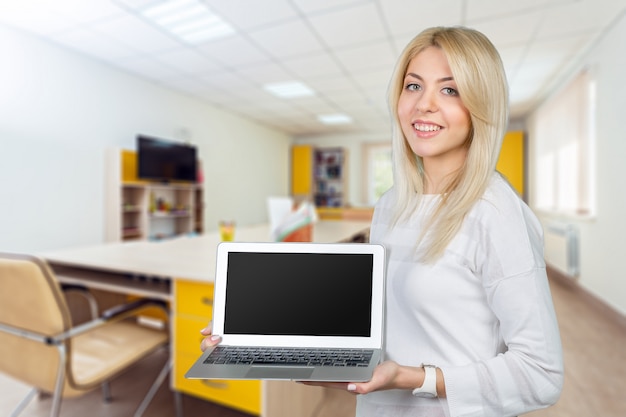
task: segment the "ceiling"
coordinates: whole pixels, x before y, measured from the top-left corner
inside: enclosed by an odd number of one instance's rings
[[[547,92],[563,83],[582,57],[626,9],[624,0],[199,0],[236,29],[232,35],[194,45],[179,40],[142,16],[142,10],[160,0],[3,0],[0,4],[0,22],[25,30],[129,73],[135,74],[163,86],[195,96],[215,106],[278,129],[296,137],[300,136],[345,133],[369,135],[389,134],[386,91],[392,68],[404,45],[423,28],[441,25],[466,25],[482,31],[492,40],[502,55],[510,85],[512,118],[519,119],[540,102]],[[262,88],[265,83],[301,81],[314,90],[315,94],[306,98],[277,99]],[[316,117],[336,113],[350,115],[352,123],[340,125],[324,125]]]

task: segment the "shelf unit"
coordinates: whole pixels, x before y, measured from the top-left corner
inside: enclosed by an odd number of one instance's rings
[[[311,201],[318,207],[342,207],[347,205],[347,151],[342,147],[322,148],[317,148],[310,145],[297,145],[292,148],[292,195],[296,201],[307,200]]]
[[[203,212],[204,208],[202,184],[185,182],[161,183],[138,180],[136,176],[136,153],[128,150],[110,150],[107,156],[108,168],[107,172],[106,221],[106,241],[157,240],[186,234],[203,232]]]
[[[314,202],[317,207],[339,207],[343,206],[345,201],[344,194],[344,188],[345,180],[344,167],[345,151],[341,148],[322,148],[314,150]]]

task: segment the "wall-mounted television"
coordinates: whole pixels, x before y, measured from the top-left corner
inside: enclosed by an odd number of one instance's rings
[[[197,148],[191,145],[164,139],[151,137],[143,135],[137,135],[137,154],[138,164],[137,175],[139,179],[167,182],[170,181],[197,181]]]

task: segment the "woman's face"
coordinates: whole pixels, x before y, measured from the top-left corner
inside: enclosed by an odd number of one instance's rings
[[[466,142],[471,128],[470,112],[464,106],[458,93],[456,84],[446,58],[442,50],[436,47],[428,47],[417,55],[410,61],[405,74],[403,89],[397,105],[397,110],[402,130],[407,141],[414,153],[423,158],[426,173],[445,175],[461,167],[467,154]]]

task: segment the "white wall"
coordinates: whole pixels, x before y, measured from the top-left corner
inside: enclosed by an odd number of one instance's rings
[[[581,253],[581,265],[580,284],[621,312],[626,314],[626,221],[626,197],[624,177],[626,173],[626,126],[624,119],[626,108],[626,84],[623,79],[626,72],[626,56],[623,52],[626,46],[626,16],[622,15],[617,24],[603,37],[599,43],[581,63],[580,68],[588,68],[596,82],[597,94],[596,125],[597,205],[597,217],[589,220],[556,217],[544,214],[540,216],[544,224],[556,220],[576,224],[580,229]],[[535,124],[533,117],[528,120],[528,131],[529,147],[532,155]],[[530,187],[541,179],[530,176]]]
[[[289,182],[289,136],[216,109],[191,97],[173,92],[31,36],[0,25],[0,189],[0,251],[37,251],[64,247],[99,243],[104,240],[104,174],[106,149],[112,147],[135,149],[135,134],[142,133],[179,140],[182,131],[188,131],[191,143],[198,146],[204,169],[205,187],[205,229],[215,229],[218,219],[234,219],[241,225],[267,222],[265,198],[270,195],[287,195]]]

